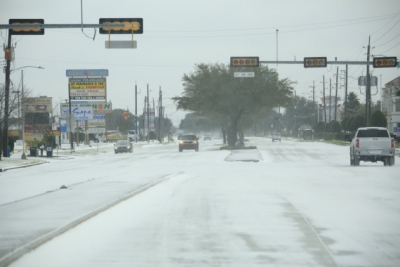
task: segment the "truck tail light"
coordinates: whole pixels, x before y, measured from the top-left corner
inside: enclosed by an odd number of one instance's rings
[[[359,140],[360,139],[356,139],[356,148],[359,148],[360,147]]]
[[[395,142],[393,137],[391,140],[391,148],[395,148]]]

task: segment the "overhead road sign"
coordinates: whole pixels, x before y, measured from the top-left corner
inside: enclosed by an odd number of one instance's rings
[[[32,27],[29,26],[44,24],[44,19],[9,19],[9,24],[16,25],[24,25],[27,27],[21,28],[16,28],[10,29],[10,34],[13,35],[44,35],[44,28]]]
[[[397,57],[376,57],[374,58],[373,59],[373,67],[376,68],[396,67],[397,67]]]
[[[259,67],[259,57],[231,57],[230,60],[230,67]]]
[[[86,70],[86,69],[81,70],[77,69],[78,70],[66,70],[66,76],[69,77],[76,77],[95,76],[102,76],[100,77],[108,76],[109,72],[108,73],[108,69],[90,69]]]
[[[304,60],[304,67],[306,68],[327,67],[327,58],[325,57],[305,57]]]
[[[112,27],[112,28],[107,26],[101,27],[99,29],[100,34],[131,34],[133,33],[138,34],[142,34],[143,32],[143,18],[100,18],[99,20],[99,24],[122,24],[125,26],[121,27]]]
[[[253,72],[234,72],[234,77],[239,78],[251,78],[255,77],[255,73]]]

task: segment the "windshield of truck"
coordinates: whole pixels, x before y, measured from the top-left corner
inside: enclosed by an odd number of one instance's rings
[[[357,136],[358,137],[364,138],[367,137],[389,137],[388,131],[384,129],[366,129],[364,130],[359,130]]]

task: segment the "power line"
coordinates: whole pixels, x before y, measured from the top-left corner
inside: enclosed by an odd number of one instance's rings
[[[377,47],[382,46],[387,44],[398,37],[399,35],[400,37],[400,32],[399,34],[395,36],[395,37],[383,44],[379,45],[375,45],[375,47]]]
[[[396,44],[396,45],[385,51],[380,53],[381,54],[383,54],[391,50],[397,46],[400,45],[400,42]]]
[[[392,21],[393,17],[394,18],[396,17],[395,16],[391,17],[389,21],[386,22],[383,26],[373,33],[369,35],[373,35],[378,32],[382,29],[391,21]],[[400,12],[400,11],[396,14],[397,16]]]
[[[351,26],[356,24],[365,23],[387,19],[389,17],[394,17],[398,16],[398,12],[397,14],[383,15],[378,16],[361,18],[357,19],[353,19],[350,21],[357,21],[349,23],[349,20],[345,20],[329,22],[316,23],[308,24],[304,24],[284,26],[277,27],[277,26],[272,27],[254,28],[231,29],[211,30],[199,30],[177,31],[147,31],[147,33],[197,33],[220,32],[228,32],[232,31],[236,32],[241,31],[245,31],[264,30],[280,28],[285,28],[304,27],[321,25],[326,24],[343,23],[339,25],[333,25],[321,27],[305,29],[290,30],[286,31],[282,31],[282,33],[292,33],[297,32],[317,30],[338,27]],[[206,35],[184,36],[152,35],[154,36],[148,35],[143,36],[143,38],[202,38],[231,37],[249,36],[270,35],[275,34],[275,30],[274,32],[253,33],[235,34],[213,35]],[[69,32],[65,31],[51,30],[55,32],[82,34],[77,32]],[[365,21],[359,21],[361,20],[367,20]]]
[[[375,42],[379,40],[383,37],[397,25],[400,21],[400,18],[391,28],[380,37],[373,42]]]

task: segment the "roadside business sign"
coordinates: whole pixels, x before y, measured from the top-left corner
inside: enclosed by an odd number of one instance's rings
[[[86,102],[81,104],[73,103],[71,104],[71,108],[85,106],[89,107],[90,106],[92,107],[94,116],[101,116],[101,114],[104,114],[111,113],[112,109],[112,103],[110,102]],[[62,114],[68,114],[69,112],[69,106],[67,103],[63,103],[61,104]],[[101,117],[96,117],[99,118]]]
[[[395,135],[400,135],[400,127],[394,127],[393,129],[393,133],[397,134]]]
[[[95,134],[100,133],[105,133],[106,131],[104,127],[103,128],[99,127],[95,127],[97,128],[88,128],[87,133]]]
[[[80,70],[78,69],[76,70],[66,70],[66,76],[69,77],[77,77],[98,76],[105,77],[109,75],[108,69],[90,69],[86,70],[84,69]]]
[[[71,100],[106,100],[106,78],[69,78],[69,92]]]
[[[24,98],[24,111],[27,113],[47,113],[45,112],[51,113],[52,111],[52,97],[31,97],[29,98]]]
[[[93,118],[93,111],[91,106],[90,105],[88,106],[81,106],[71,107],[71,113],[73,114],[75,122],[77,120],[92,120]],[[65,115],[64,116],[69,114],[69,109],[63,109],[62,107],[61,111],[61,115]]]
[[[71,112],[74,116],[74,119],[77,120],[92,120],[93,118],[93,112],[92,107],[74,107],[76,108],[72,108]]]

